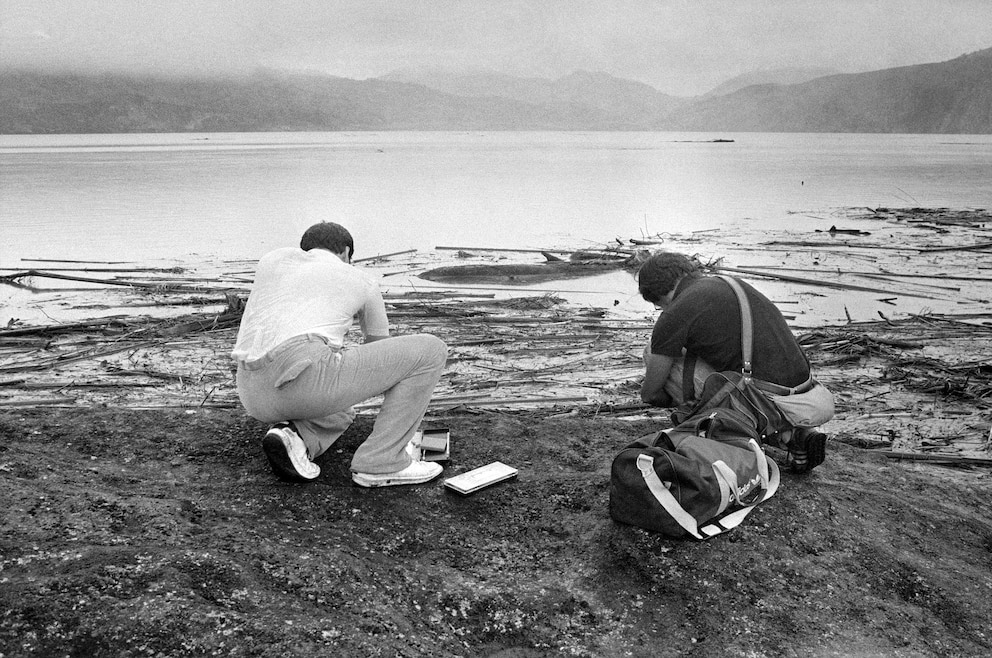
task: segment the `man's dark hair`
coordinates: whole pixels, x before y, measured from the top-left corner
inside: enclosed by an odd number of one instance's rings
[[[313,249],[326,249],[336,254],[342,252],[347,246],[348,250],[347,255],[352,258],[354,254],[354,241],[349,231],[342,226],[332,222],[322,222],[313,225],[305,231],[301,239],[300,248],[307,252]]]
[[[647,259],[637,272],[639,292],[648,303],[657,304],[667,294],[671,291],[682,276],[700,276],[700,268],[697,262],[681,254],[672,252],[657,252]]]

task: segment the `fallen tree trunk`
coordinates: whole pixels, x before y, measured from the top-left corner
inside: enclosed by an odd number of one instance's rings
[[[425,280],[445,282],[474,282],[529,283],[560,279],[578,278],[621,269],[634,270],[646,259],[647,252],[640,252],[626,258],[590,258],[585,254],[567,261],[550,259],[543,263],[487,264],[458,265],[435,268],[417,275]]]

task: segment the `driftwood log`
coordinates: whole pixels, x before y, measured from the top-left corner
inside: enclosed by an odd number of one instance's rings
[[[547,252],[542,252],[547,261],[538,263],[474,264],[439,267],[422,272],[419,277],[427,280],[443,282],[512,283],[536,283],[545,281],[578,278],[620,269],[635,271],[650,254],[646,251],[638,251],[630,255],[610,255],[601,253],[573,252],[567,261]]]

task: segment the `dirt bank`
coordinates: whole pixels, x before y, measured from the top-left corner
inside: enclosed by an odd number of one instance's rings
[[[438,481],[421,487],[369,490],[351,485],[347,471],[350,454],[371,427],[363,417],[319,463],[324,472],[313,485],[290,485],[274,480],[256,444],[264,428],[235,411],[11,411],[0,415],[0,497],[4,502],[0,570],[0,652],[5,656],[137,656],[216,655],[275,656],[500,656],[575,655],[822,656],[827,655],[980,656],[992,651],[988,622],[992,615],[992,519],[988,511],[989,475],[894,462],[839,443],[832,445],[828,463],[808,476],[786,475],[781,491],[733,534],[704,543],[668,540],[613,523],[606,514],[609,461],[618,448],[661,422],[531,412],[452,414],[438,418],[451,426],[456,448],[447,474],[499,459],[520,468],[519,478],[465,498],[446,491]]]

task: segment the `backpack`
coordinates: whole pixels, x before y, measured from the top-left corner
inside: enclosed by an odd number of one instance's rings
[[[716,408],[727,408],[746,414],[753,418],[758,436],[762,438],[779,432],[792,426],[774,402],[758,388],[753,378],[741,372],[726,371],[713,373],[708,376],[697,399],[691,400],[676,408],[671,414],[673,424],[678,425],[692,418],[707,414]]]
[[[688,536],[706,539],[736,527],[759,504],[769,499],[777,490],[780,478],[778,466],[761,449],[755,419],[745,411],[722,407],[694,417],[673,428],[645,436],[631,443],[615,457],[611,470],[609,513],[614,520],[676,538]]]

